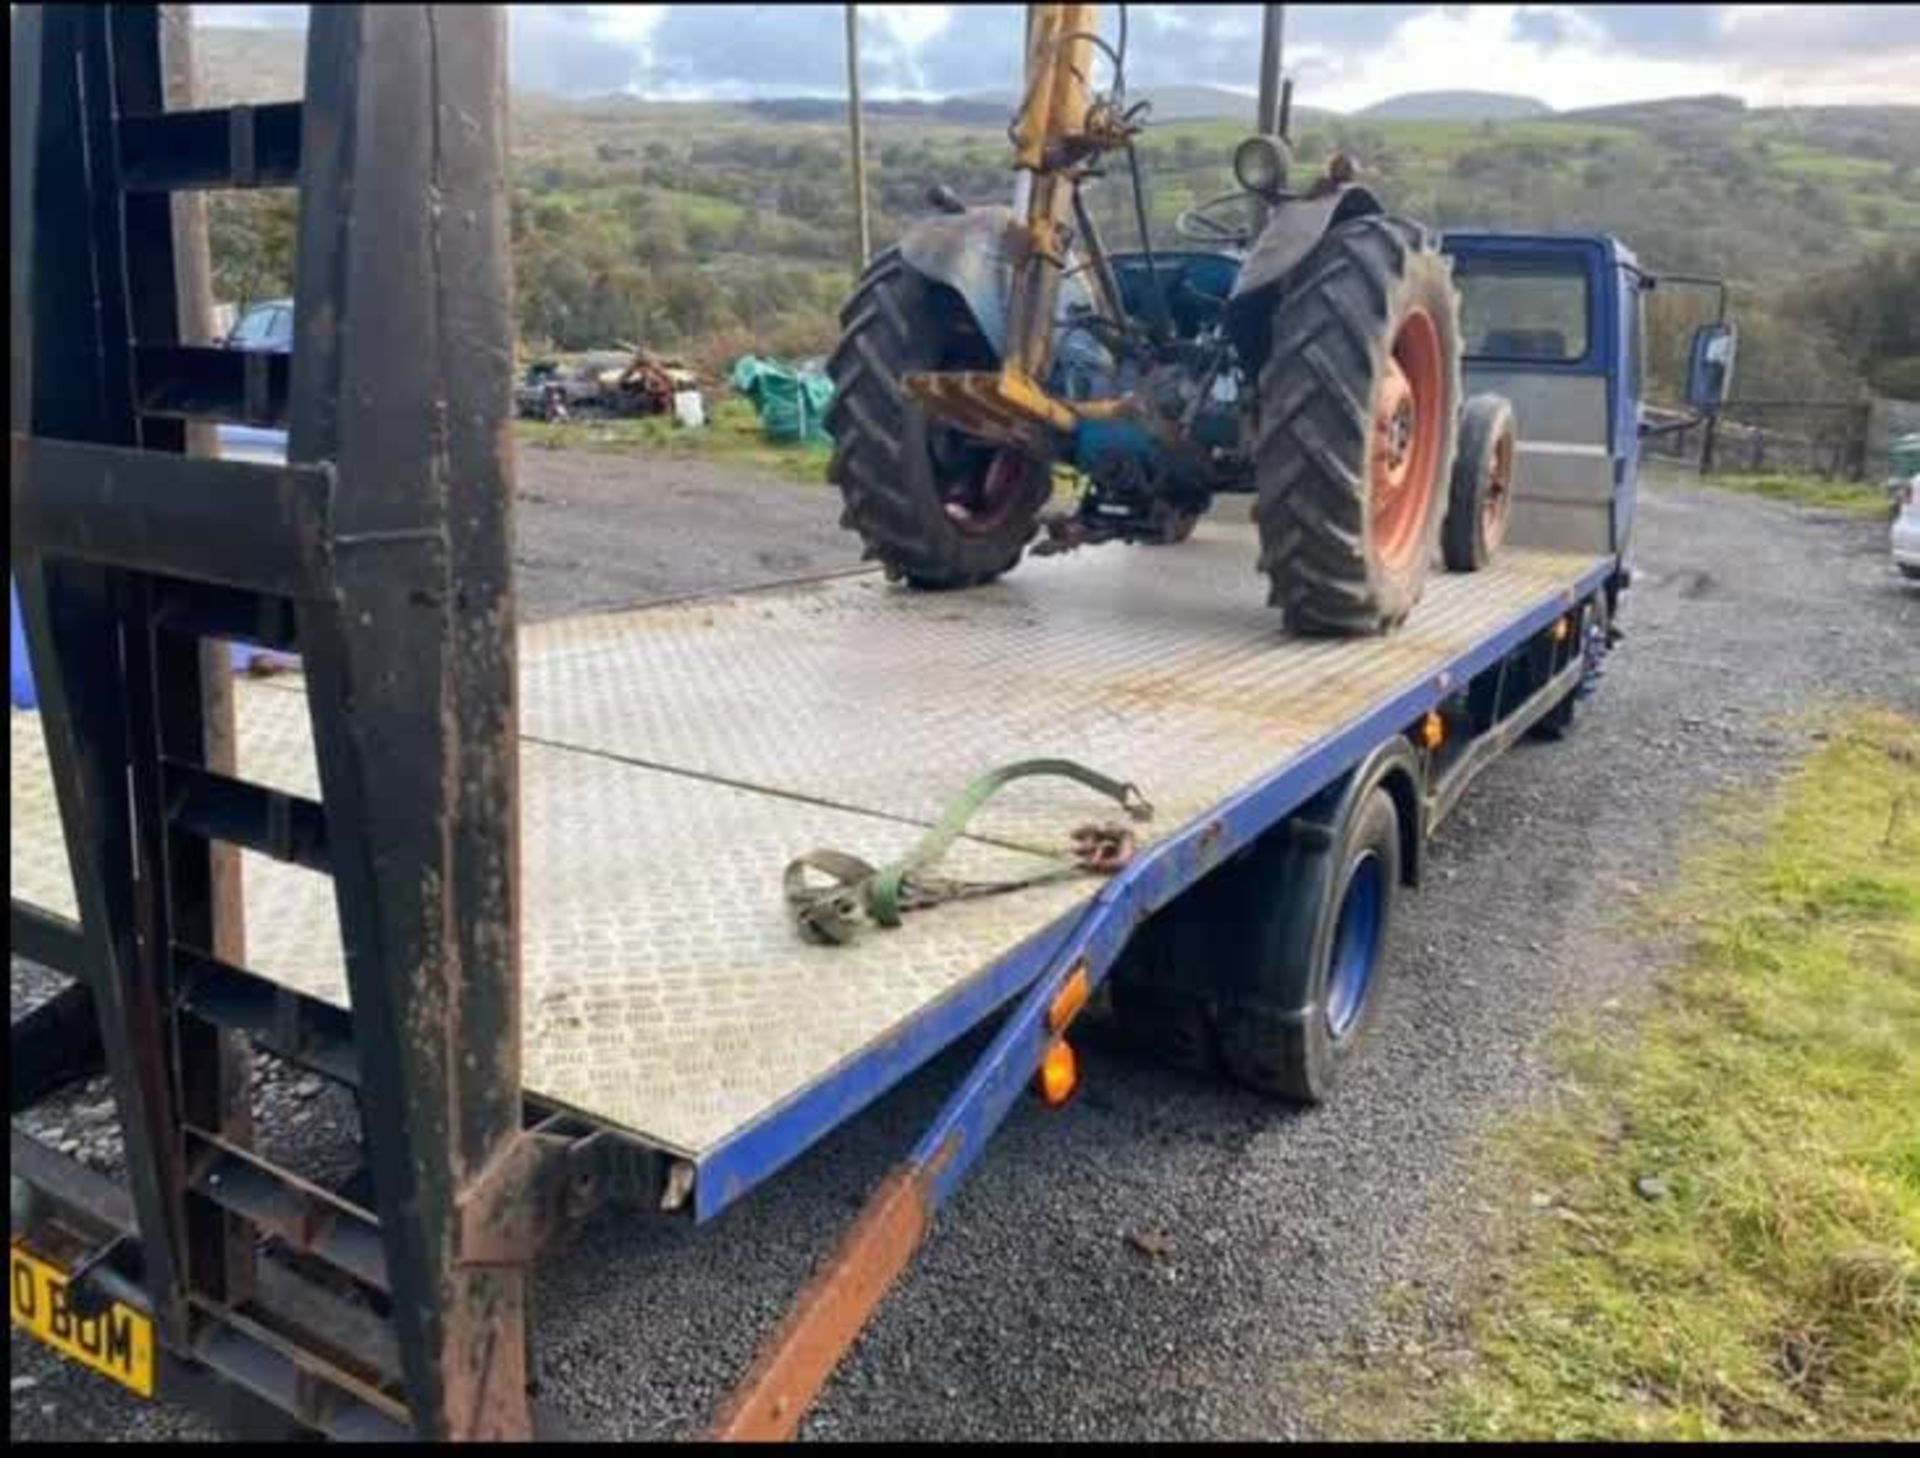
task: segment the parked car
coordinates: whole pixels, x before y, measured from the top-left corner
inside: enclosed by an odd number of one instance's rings
[[[289,297],[260,300],[246,308],[221,342],[226,348],[256,352],[290,353],[293,339],[293,302]],[[215,429],[223,458],[271,462],[284,461],[287,439],[286,431],[224,422]]]
[[[248,307],[223,341],[227,348],[273,352],[291,351],[293,334],[293,302],[289,297],[260,301]]]
[[[1911,579],[1920,579],[1920,472],[1916,472],[1907,479],[1897,515],[1891,529],[1891,544],[1894,563],[1902,574]]]

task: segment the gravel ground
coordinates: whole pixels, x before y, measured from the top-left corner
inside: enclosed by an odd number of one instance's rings
[[[1385,990],[1390,1002],[1335,1104],[1308,1114],[1128,1060],[1088,1035],[1083,1094],[1062,1113],[1019,1108],[807,1422],[809,1437],[925,1439],[1311,1437],[1300,1372],[1368,1338],[1387,1290],[1403,1286],[1442,1302],[1483,1211],[1467,1155],[1476,1132],[1548,1088],[1539,1040],[1562,1016],[1596,1008],[1627,1018],[1659,948],[1622,932],[1620,910],[1669,874],[1707,796],[1759,787],[1808,732],[1792,715],[1831,699],[1876,699],[1920,714],[1920,594],[1891,576],[1883,526],[1674,484],[1642,492],[1637,583],[1621,616],[1628,638],[1565,744],[1521,746],[1485,774],[1433,846],[1430,882],[1407,903]],[[536,1286],[536,1370],[544,1395],[583,1436],[633,1439],[691,1435],[874,1182],[917,1134],[980,1042],[951,1052],[704,1231],[607,1216],[584,1228],[542,1268]],[[852,565],[830,494],[681,462],[664,488],[618,458],[529,451],[523,456],[525,611],[536,617]],[[189,1439],[217,1435],[193,1415],[136,1402],[14,1336],[11,1435]],[[270,1066],[259,1084],[264,1111],[313,1159],[337,1159],[352,1113],[336,1091]],[[86,1088],[31,1117],[103,1165],[115,1159],[111,1114]],[[48,979],[14,963],[14,1009],[43,997]]]
[[[520,450],[516,565],[522,590],[521,613],[528,620],[616,608],[649,600],[840,571],[860,566],[858,539],[838,527],[839,497],[830,487],[802,485],[750,467],[697,460],[640,461],[617,455],[526,446]]]

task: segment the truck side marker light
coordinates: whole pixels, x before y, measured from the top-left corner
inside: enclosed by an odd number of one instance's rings
[[[1037,1090],[1043,1102],[1050,1108],[1059,1108],[1069,1100],[1078,1087],[1079,1079],[1078,1059],[1070,1044],[1063,1039],[1056,1039],[1043,1058],[1037,1077]]]
[[[1423,718],[1417,731],[1418,741],[1423,748],[1431,751],[1438,748],[1444,743],[1446,736],[1445,720],[1439,713],[1430,711]]]
[[[1049,1032],[1058,1035],[1085,1006],[1090,997],[1091,987],[1086,964],[1082,961],[1076,964],[1049,1007],[1047,1022]]]
[[[1557,644],[1565,641],[1571,630],[1569,618],[1563,617],[1556,620],[1552,629],[1552,641]]]

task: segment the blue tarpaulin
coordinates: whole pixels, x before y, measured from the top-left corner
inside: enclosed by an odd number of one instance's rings
[[[38,707],[25,638],[23,619],[16,585],[10,577],[10,696],[12,707],[31,710]]]

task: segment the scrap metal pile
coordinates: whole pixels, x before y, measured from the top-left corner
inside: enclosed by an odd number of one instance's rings
[[[671,414],[676,394],[699,388],[698,374],[679,359],[664,357],[646,349],[623,344],[618,352],[605,351],[589,353],[569,363],[549,357],[530,362],[515,390],[516,411],[523,419],[565,420],[580,412],[629,417]]]

